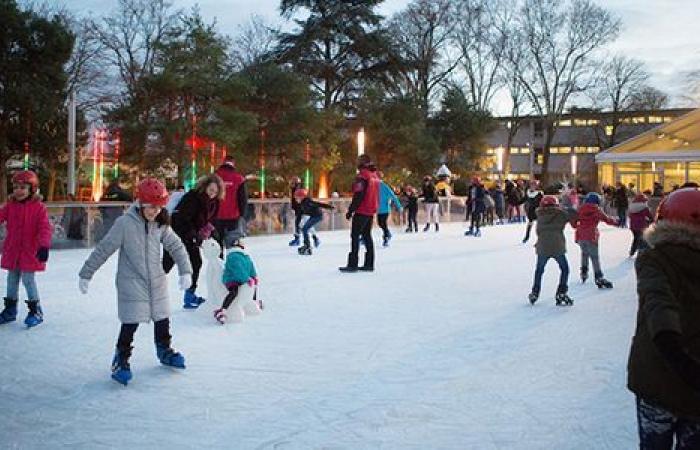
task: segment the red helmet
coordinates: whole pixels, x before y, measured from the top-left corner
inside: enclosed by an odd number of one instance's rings
[[[657,212],[657,220],[662,221],[670,221],[683,223],[700,227],[700,191],[696,188],[684,188],[672,192],[662,200]]]
[[[296,191],[295,189],[294,196],[296,198],[305,198],[308,194],[308,193],[306,189],[297,189]]]
[[[29,184],[33,191],[37,189],[39,184],[39,179],[35,172],[28,170],[23,170],[15,173],[12,178],[12,184]]]
[[[545,195],[540,202],[540,206],[545,207],[559,206],[559,201],[557,197],[553,195]]]
[[[634,203],[640,203],[647,202],[648,200],[647,196],[642,193],[638,193],[640,194],[636,194],[633,200]]]
[[[164,184],[156,178],[147,178],[138,183],[137,196],[141,204],[146,204],[163,207],[168,203],[168,193]]]

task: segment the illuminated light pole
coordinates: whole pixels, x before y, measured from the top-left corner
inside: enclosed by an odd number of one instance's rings
[[[113,178],[116,180],[119,176],[119,159],[120,143],[121,145],[120,138],[120,131],[116,129],[115,133],[114,148],[114,154],[115,162],[113,170]]]
[[[263,199],[265,198],[265,190],[266,178],[265,167],[265,140],[266,134],[264,129],[261,129],[260,134],[260,153],[259,157],[260,169],[260,198]]]
[[[572,153],[571,158],[571,170],[574,180],[574,185],[576,184],[577,170],[577,155],[574,153]]]
[[[30,148],[29,143],[27,138],[24,143],[24,159],[23,166],[24,170],[28,170],[29,168],[29,158]]]
[[[213,142],[212,141],[210,148],[210,173],[213,173],[214,171],[214,164],[215,156],[216,144]]]
[[[504,147],[500,146],[496,149],[497,163],[497,168],[499,176],[499,179],[503,179],[504,158],[503,160],[504,152]]]
[[[196,182],[196,172],[197,174],[196,165],[196,148],[197,144],[196,131],[196,116],[197,115],[193,114],[192,119],[192,140],[191,171],[190,184],[189,188],[195,187]]]
[[[357,143],[358,157],[365,153],[365,140],[366,136],[365,132],[364,127],[361,127],[357,135]]]
[[[305,145],[305,160],[306,166],[304,180],[304,185],[307,192],[310,188],[311,184],[311,176],[309,164],[310,164],[310,146],[308,138]]]

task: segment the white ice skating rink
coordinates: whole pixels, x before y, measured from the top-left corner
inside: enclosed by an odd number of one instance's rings
[[[96,274],[87,297],[77,291],[77,273],[89,250],[57,251],[51,254],[47,272],[37,276],[46,322],[31,331],[20,325],[27,311],[22,303],[18,322],[0,327],[0,448],[101,448],[362,449],[631,449],[637,446],[634,398],[625,388],[628,350],[636,315],[634,262],[626,257],[632,233],[601,225],[601,256],[606,276],[615,283],[615,290],[603,291],[578,281],[579,251],[567,231],[573,308],[555,307],[554,300],[558,271],[555,261],[549,262],[540,301],[533,307],[527,302],[535,261],[534,246],[519,244],[524,228],[522,224],[485,228],[481,238],[464,238],[461,224],[444,225],[439,233],[406,234],[397,229],[390,249],[377,248],[376,273],[340,274],[336,267],[344,264],[349,246],[348,232],[320,233],[323,244],[311,257],[302,257],[286,245],[290,236],[249,237],[247,243],[261,273],[261,295],[267,307],[262,315],[239,324],[219,325],[214,320],[212,298],[197,311],[183,311],[175,273],[170,275],[173,346],[186,356],[188,368],[182,373],[160,366],[155,357],[151,324],[139,327],[131,362],[134,378],[126,388],[110,380],[109,368],[119,327],[114,283],[116,255]],[[3,271],[0,289],[5,290]]]

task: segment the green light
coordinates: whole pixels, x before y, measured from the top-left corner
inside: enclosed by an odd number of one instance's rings
[[[308,191],[310,189],[311,181],[310,169],[307,168],[305,171],[305,177],[304,175],[305,182],[304,180],[305,189]]]
[[[27,153],[25,153],[24,158],[24,170],[28,170],[29,168],[29,154]]]
[[[113,172],[113,177],[114,179],[118,179],[119,173],[119,166],[118,162],[117,162],[114,167]]]
[[[264,196],[266,183],[266,178],[265,169],[263,166],[260,171],[260,189],[262,196]]]

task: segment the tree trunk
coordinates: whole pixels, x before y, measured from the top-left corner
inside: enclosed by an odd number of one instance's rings
[[[546,127],[546,138],[544,143],[543,154],[543,161],[541,173],[541,182],[543,186],[549,186],[550,182],[549,165],[550,149],[551,145],[554,135],[555,131],[554,122],[551,120],[547,120]]]

